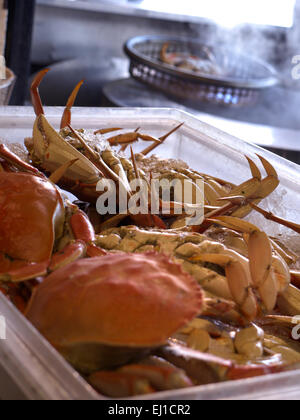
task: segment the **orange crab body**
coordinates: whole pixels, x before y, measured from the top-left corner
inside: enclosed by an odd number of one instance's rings
[[[94,239],[95,233],[87,217],[75,206],[65,202],[56,186],[37,170],[21,160],[4,146],[0,144],[0,282],[20,282],[47,275],[49,270],[52,271],[85,255]],[[95,248],[100,253],[101,249]],[[60,253],[54,253],[57,249]]]
[[[181,267],[165,256],[154,253],[146,254],[127,254],[119,253],[91,259],[78,261],[50,275],[34,294],[28,308],[27,317],[52,344],[79,370],[87,373],[123,364],[144,353],[149,349],[163,345],[169,337],[201,312],[203,301],[201,289],[193,278],[182,271]]]
[[[64,219],[64,206],[60,195],[57,190],[51,183],[46,180],[33,175],[22,173],[10,173],[2,172],[0,176],[0,252],[8,256],[13,259],[25,260],[33,263],[37,263],[49,260],[52,254],[57,229],[58,229]]]

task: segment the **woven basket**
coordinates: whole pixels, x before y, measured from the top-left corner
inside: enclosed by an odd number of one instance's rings
[[[278,81],[275,71],[271,67],[260,61],[242,54],[219,48],[207,46],[188,40],[176,38],[170,39],[166,37],[150,36],[132,38],[125,44],[124,49],[131,61],[130,66],[130,72],[132,77],[137,80],[169,94],[185,99],[218,103],[229,105],[244,105],[252,103],[256,100],[260,90],[276,85]],[[168,52],[186,53],[207,59],[207,47],[214,56],[219,67],[224,71],[224,75],[218,76],[185,71],[164,63],[159,59],[162,48],[165,43],[169,43]]]

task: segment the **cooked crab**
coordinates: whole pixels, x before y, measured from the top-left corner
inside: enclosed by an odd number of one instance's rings
[[[216,218],[212,221],[219,224],[221,220],[225,220],[232,229],[248,234],[246,245],[248,251],[246,256],[237,249],[233,249],[211,239],[207,236],[189,232],[179,231],[144,230],[131,226],[110,229],[97,236],[96,243],[101,247],[110,251],[143,252],[152,251],[161,252],[171,256],[181,263],[184,270],[194,276],[208,294],[208,298],[224,299],[225,314],[219,313],[219,317],[233,316],[237,322],[240,318],[239,312],[250,321],[254,319],[260,314],[258,302],[263,301],[264,310],[271,312],[277,303],[278,293],[280,297],[288,288],[290,281],[289,269],[285,261],[278,255],[273,254],[273,249],[269,238],[255,226],[236,218],[229,217],[225,218]],[[206,308],[207,313],[218,305],[214,305],[214,300]],[[227,304],[233,301],[235,305]]]
[[[52,271],[85,255],[89,247],[95,248],[92,243],[95,238],[94,231],[87,217],[75,206],[67,202],[55,185],[36,169],[21,160],[4,146],[0,144],[0,282],[20,282],[46,275],[48,270]],[[53,177],[57,176],[56,172]]]
[[[28,307],[27,317],[48,340],[82,373],[92,373],[98,370],[120,366],[145,356],[151,350],[164,344],[168,338],[202,311],[203,305],[203,297],[202,290],[195,280],[167,257],[160,254],[152,253],[136,255],[120,253],[108,255],[103,257],[80,260],[51,274],[35,291]]]

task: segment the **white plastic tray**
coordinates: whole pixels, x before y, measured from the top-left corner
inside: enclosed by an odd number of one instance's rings
[[[183,112],[167,109],[100,109],[74,108],[72,125],[76,128],[83,127],[92,129],[114,126],[118,126],[131,129],[141,127],[143,131],[155,135],[162,135],[181,122],[186,124],[159,149],[157,154],[171,158],[182,158],[193,168],[226,179],[235,183],[239,183],[251,177],[244,154],[254,157],[256,153],[263,155],[276,167],[280,176],[281,185],[273,196],[264,201],[264,207],[299,223],[300,193],[300,174],[298,166],[253,145],[243,142],[212,127]],[[57,353],[10,303],[0,293],[0,316],[4,316],[7,323],[7,340],[0,340],[0,368],[10,376],[18,389],[29,399],[105,399],[95,392]],[[285,399],[300,399],[300,371],[247,380],[197,387],[189,389],[162,393],[152,395],[147,399]],[[0,139],[12,142],[23,142],[24,137],[31,135],[34,118],[31,108],[0,108]],[[272,234],[283,234],[299,246],[300,237],[293,235],[277,225],[269,223],[259,216],[255,216],[251,219]],[[57,128],[63,111],[59,108],[46,108],[46,115]],[[1,376],[0,378],[0,399],[1,397]]]

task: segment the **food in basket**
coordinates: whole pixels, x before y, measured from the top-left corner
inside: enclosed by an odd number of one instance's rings
[[[170,45],[169,43],[165,43],[162,48],[160,55],[160,58],[163,63],[173,66],[181,70],[187,71],[195,73],[204,74],[215,76],[224,76],[224,71],[220,68],[214,55],[208,47],[202,47],[202,51],[206,56],[206,58],[202,58],[188,53],[168,52]]]
[[[56,233],[47,249],[48,260],[38,261],[27,256],[29,238],[26,229],[10,230],[8,224],[0,226],[5,235],[2,245],[0,288],[25,314],[36,327],[87,380],[99,392],[111,397],[126,397],[223,381],[246,378],[300,368],[300,343],[292,334],[296,315],[300,314],[300,276],[297,263],[300,257],[277,239],[273,238],[244,218],[252,212],[260,212],[273,223],[280,223],[299,233],[300,226],[263,211],[258,205],[279,186],[278,172],[261,156],[260,161],[268,175],[264,178],[253,160],[248,158],[252,178],[238,186],[216,177],[192,170],[183,162],[147,156],[166,140],[132,130],[118,135],[119,127],[97,130],[96,134],[83,129],[73,130],[70,111],[80,84],[72,94],[63,117],[60,134],[46,121],[37,90],[43,72],[33,84],[33,97],[37,116],[32,139],[26,140],[32,162],[37,169],[21,161],[2,146],[0,160],[0,182],[12,177],[28,177],[33,183],[25,192],[30,198],[35,192],[35,183],[43,183],[54,196],[61,216],[56,228],[55,217],[42,225]],[[205,221],[199,225],[189,226],[173,212],[163,214],[166,203],[174,211],[180,204],[173,195],[169,204],[160,199],[160,215],[117,215],[105,218],[98,216],[96,234],[86,215],[74,205],[64,201],[63,194],[53,183],[58,183],[89,202],[88,206],[93,207],[97,198],[96,184],[103,176],[130,187],[131,178],[143,178],[147,183],[154,178],[186,180],[196,186],[198,178],[204,182],[205,198]],[[126,148],[139,139],[152,142],[143,153],[125,157]],[[31,201],[32,211],[49,214],[43,193],[38,207]],[[24,261],[31,274],[17,277],[10,269],[16,266],[24,274]],[[38,224],[30,223],[30,235],[42,236]],[[8,246],[10,242],[20,246],[20,255],[16,255]],[[60,251],[74,245],[82,246],[69,254]],[[43,262],[43,272],[36,272],[37,262]],[[1,211],[6,205],[6,195],[1,198]],[[120,145],[122,150],[116,152],[115,145]],[[39,170],[50,176],[49,181]],[[14,222],[12,213],[10,225]]]

